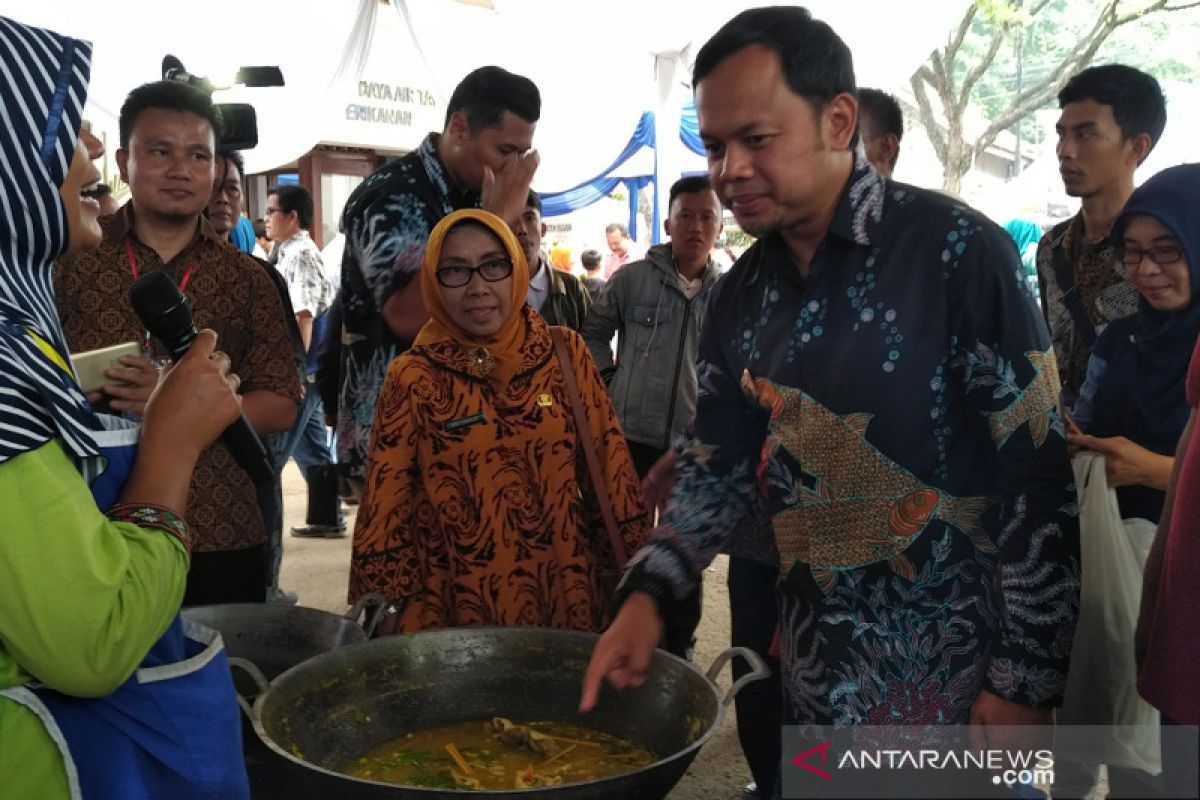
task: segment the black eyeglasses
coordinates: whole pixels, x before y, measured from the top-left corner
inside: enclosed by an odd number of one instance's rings
[[[440,285],[447,288],[457,288],[465,286],[472,280],[474,273],[478,272],[483,279],[489,282],[501,281],[511,275],[513,270],[513,262],[506,258],[496,258],[482,263],[475,267],[459,266],[451,266],[436,269],[436,277]]]
[[[1180,247],[1172,245],[1156,245],[1146,249],[1136,247],[1122,246],[1115,248],[1116,257],[1128,268],[1136,268],[1140,266],[1144,258],[1148,258],[1156,264],[1161,265],[1173,264],[1181,260],[1183,252]]]
[[[285,213],[283,209],[267,207],[265,210],[265,214],[268,216],[278,213]]]

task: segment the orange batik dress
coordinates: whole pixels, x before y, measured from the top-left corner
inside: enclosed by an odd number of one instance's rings
[[[525,338],[519,364],[505,386],[486,379],[488,351],[451,340],[417,345],[392,363],[379,398],[372,436],[365,495],[357,517],[350,580],[350,600],[372,590],[403,602],[394,632],[472,625],[538,626],[599,631],[609,623],[614,556],[584,460],[569,400],[546,323],[536,312],[524,307]],[[638,551],[652,522],[611,403],[581,337],[564,330],[590,427],[585,433],[595,442],[627,553]]]

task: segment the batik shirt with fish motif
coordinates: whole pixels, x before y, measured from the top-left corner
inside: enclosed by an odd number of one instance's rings
[[[803,280],[778,235],[757,242],[714,289],[700,342],[700,395],[693,440],[679,460],[674,498],[650,544],[636,555],[621,590],[643,589],[667,605],[693,586],[702,569],[752,515],[770,515],[780,559],[780,645],[790,716],[797,724],[934,724],[967,722],[970,706],[983,688],[1016,703],[1045,707],[1060,703],[1078,606],[1079,582],[1077,511],[1061,416],[1055,407],[1059,384],[1049,337],[1023,279],[1021,260],[1004,232],[973,210],[948,197],[885,180],[860,160],[851,175],[827,234]]]
[[[429,134],[418,149],[381,167],[355,189],[345,206],[342,222],[347,242],[342,263],[342,295],[343,324],[338,417],[338,462],[350,477],[362,481],[376,404],[390,362],[412,345],[394,335],[381,315],[385,302],[418,274],[429,234],[441,218],[458,209],[478,206],[480,196],[456,186],[437,154],[438,134]]]

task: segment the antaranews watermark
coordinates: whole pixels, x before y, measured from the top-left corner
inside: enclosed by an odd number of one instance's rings
[[[969,726],[858,726],[829,729],[785,727],[783,733],[782,786],[784,798],[914,798],[1034,798],[1054,790],[1056,762],[1060,760],[1143,769],[1163,786],[1162,797],[1189,798],[1198,797],[1198,728],[1181,726],[1145,729],[1135,726],[1007,727],[1003,731]],[[1144,743],[1162,738],[1162,747],[1148,748]],[[1130,741],[1142,744],[1137,748],[1129,748]]]

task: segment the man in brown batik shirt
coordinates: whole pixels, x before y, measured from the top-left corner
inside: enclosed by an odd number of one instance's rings
[[[145,342],[146,333],[129,303],[128,290],[138,275],[157,270],[165,271],[188,296],[196,328],[213,328],[240,381],[244,415],[258,434],[287,430],[293,424],[302,394],[294,364],[280,298],[260,266],[217,236],[202,214],[212,193],[215,143],[221,120],[208,95],[185,84],[163,80],[133,90],[121,109],[118,166],[133,196],[114,216],[101,219],[105,237],[100,247],[56,272],[56,298],[70,350],[76,353],[130,341]],[[185,517],[196,541],[184,605],[264,601],[266,585],[263,555],[265,530],[252,482],[219,440],[201,454],[194,474]],[[154,364],[145,358],[125,357],[106,373],[113,381],[90,399],[118,413],[139,413],[158,379]],[[168,355],[158,342],[150,342],[145,355],[159,359]]]

